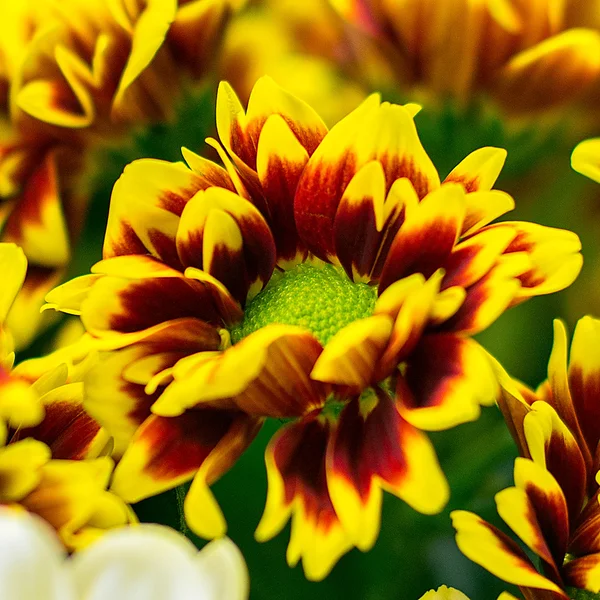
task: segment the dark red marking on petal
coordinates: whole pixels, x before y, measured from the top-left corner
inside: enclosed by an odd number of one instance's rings
[[[299,181],[294,201],[294,212],[297,230],[301,239],[311,251],[320,258],[325,260],[335,254],[333,228],[334,218],[344,191],[357,170],[356,157],[351,151],[346,150],[334,163],[321,161],[314,165],[309,162]]]
[[[573,404],[583,435],[592,455],[596,454],[596,449],[600,440],[600,369],[593,372],[588,371],[584,373],[581,367],[571,362],[569,369],[569,387]]]
[[[139,431],[138,443],[142,443],[147,446],[150,455],[144,470],[154,478],[168,480],[197,470],[215,447],[227,433],[241,414],[235,412],[206,409],[186,411],[183,415],[176,417],[160,417],[152,414]]]
[[[305,165],[282,160],[281,156],[271,155],[262,184],[269,211],[268,221],[276,244],[278,260],[293,260],[298,253],[302,255],[306,254],[305,246],[301,242],[298,234],[294,217],[294,199],[298,183]]]
[[[442,405],[455,384],[456,380],[464,377],[465,371],[462,354],[464,340],[454,334],[434,334],[424,336],[408,358],[404,378],[398,377],[398,385],[401,389],[401,393],[396,395],[402,398],[404,403],[411,408],[418,408]]]
[[[350,482],[366,503],[375,475],[394,486],[400,484],[407,471],[404,441],[417,431],[403,419],[395,408],[394,403],[384,392],[378,390],[378,404],[365,418],[360,412],[360,403],[358,399],[353,399],[342,412],[331,443],[331,470],[340,475]]]
[[[119,235],[111,238],[110,249],[104,244],[103,259],[124,255],[144,255],[149,254],[149,251],[139,237],[132,226],[129,223],[121,221],[119,225],[120,231]]]
[[[15,432],[11,439],[11,443],[31,437],[44,443],[50,447],[54,459],[78,460],[85,458],[86,453],[100,429],[100,425],[85,412],[81,404],[59,401],[46,406],[44,420],[36,427],[21,429]]]
[[[429,179],[416,166],[413,158],[402,154],[393,153],[389,154],[385,152],[376,157],[382,163],[386,181],[386,191],[389,191],[390,187],[397,179],[406,178],[410,180],[420,201],[432,190]]]
[[[449,175],[444,181],[444,183],[458,183],[462,185],[466,193],[471,193],[479,190],[480,184],[480,179],[478,176],[472,177],[468,177],[465,173],[461,176],[455,175]],[[469,226],[468,228],[465,223],[464,230],[468,230]]]
[[[273,455],[276,467],[283,478],[286,504],[291,504],[295,497],[301,497],[304,501],[307,514],[319,522],[319,526],[326,532],[338,520],[327,487],[325,464],[326,449],[330,433],[330,424],[319,421],[313,414],[300,421],[289,425],[279,433],[273,448]]]
[[[569,542],[568,552],[573,555],[580,556],[593,553],[600,552],[600,514],[599,491],[597,491],[591,496],[583,510],[578,517],[574,527],[572,527],[573,532]]]
[[[427,278],[446,263],[456,241],[459,222],[453,218],[445,219],[430,219],[421,227],[408,229],[406,223],[401,227],[392,243],[383,268],[379,288],[380,293],[397,280],[414,273],[421,273]]]
[[[356,203],[351,207],[340,205],[335,216],[334,225],[334,234],[335,252],[340,262],[350,279],[354,280],[353,266],[361,276],[368,276],[372,271],[381,243],[382,233],[377,231],[373,206],[373,197],[364,197],[360,203]]]
[[[179,258],[177,251],[176,243],[174,238],[170,237],[163,232],[157,229],[151,229],[147,231],[149,239],[157,254],[161,261],[175,269],[183,272],[183,266]]]
[[[209,289],[201,283],[177,278],[156,278],[138,281],[131,281],[130,285],[119,293],[123,308],[123,313],[110,316],[110,329],[125,333],[139,331],[160,323],[184,317],[193,317],[217,326],[222,325],[222,318],[214,303]]]

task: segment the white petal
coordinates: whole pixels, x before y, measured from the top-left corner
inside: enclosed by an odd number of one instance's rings
[[[142,524],[113,530],[104,535],[99,541],[73,556],[71,563],[74,582],[80,598],[87,600],[204,600],[203,590],[199,589],[197,570],[194,561],[197,551],[193,544],[183,536],[170,528],[158,525]]]
[[[36,599],[53,600],[74,600],[74,592],[67,578],[67,573],[64,563],[64,550],[54,531],[45,521],[28,513],[6,508],[0,508],[0,597],[12,600],[32,600]]]
[[[230,539],[225,537],[212,541],[204,547],[196,559],[197,564],[200,568],[202,588],[207,590],[207,600],[246,600],[249,595],[249,577],[245,561],[242,554],[238,548]]]

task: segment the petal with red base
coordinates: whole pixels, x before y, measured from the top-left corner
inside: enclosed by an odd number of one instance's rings
[[[232,87],[226,82],[220,82],[217,98],[217,128],[221,141],[233,158],[238,168],[242,162],[251,172],[256,170],[256,157],[259,138],[262,129],[269,116],[276,114],[281,116],[300,143],[310,155],[327,133],[327,128],[319,117],[307,104],[281,88],[270,77],[264,76],[257,81],[251,93],[246,114]]]
[[[499,317],[515,300],[521,288],[521,284],[518,277],[528,269],[531,263],[524,252],[500,256],[493,267],[475,283],[467,288],[464,300],[454,315],[441,325],[441,329],[471,334],[477,333],[485,329]]]
[[[241,309],[220,283],[206,274],[202,274],[201,281],[195,281],[172,269],[158,277],[135,279],[107,276],[95,282],[88,295],[82,304],[82,320],[88,331],[99,336],[115,333],[125,333],[138,332],[150,327],[178,318],[191,317],[219,326],[233,318],[241,318]]]
[[[271,276],[275,263],[275,245],[270,229],[259,211],[248,201],[228,190],[214,187],[198,193],[188,203],[183,211],[177,232],[177,251],[182,263],[186,267],[195,267],[203,270],[223,283],[237,300],[243,303],[249,290],[254,295],[264,286]]]
[[[504,252],[516,234],[508,230],[489,230],[476,233],[455,246],[444,266],[445,274],[442,286],[444,289],[453,286],[459,286],[466,288],[473,285],[488,273],[497,262],[498,257]]]
[[[190,357],[190,361],[181,361],[173,370],[174,380],[153,407],[153,413],[168,416],[179,415],[188,408],[198,405],[229,410],[239,410],[259,416],[286,417],[300,416],[324,404],[318,387],[309,376],[323,347],[309,332],[297,327],[282,325],[269,325],[248,336],[222,353],[206,356]]]
[[[0,448],[0,503],[5,504],[18,501],[33,490],[39,482],[42,476],[40,470],[51,458],[51,451],[44,443],[32,439],[27,439]]]
[[[382,499],[381,488],[395,494],[421,513],[434,514],[442,510],[449,498],[449,488],[438,462],[433,448],[426,436],[404,420],[397,411],[393,401],[384,392],[380,391],[369,400],[354,398],[341,414],[337,426],[330,439],[327,455],[327,481],[331,498],[340,522],[357,547],[364,551],[372,547],[378,534]]]
[[[546,562],[555,579],[559,579],[558,569],[562,563],[566,552],[569,533],[569,521],[566,500],[558,483],[551,473],[531,460],[519,457],[515,459],[514,474],[516,487],[505,489],[496,495],[497,510],[500,516],[528,547]]]
[[[215,479],[226,471],[240,454],[238,436],[245,435],[245,429],[239,426],[240,420],[253,430],[257,420],[238,412],[207,409],[189,411],[177,417],[168,418],[152,415],[140,426],[115,470],[111,490],[129,502],[135,502],[173,488],[191,479],[214,451],[212,471]],[[248,444],[252,440],[244,437]]]
[[[586,480],[586,464],[575,437],[562,421],[552,406],[543,401],[536,401],[531,405],[532,410],[525,415],[523,426],[529,452],[533,461],[551,473],[557,481],[564,493],[567,500],[571,522],[575,521],[581,511],[588,484]]]
[[[493,190],[489,191],[480,191],[469,193],[465,196],[466,209],[466,213],[462,228],[461,235],[465,237],[477,231],[497,218],[514,209],[515,205],[514,199],[506,193],[498,190]]]
[[[276,114],[269,116],[264,124],[258,141],[256,163],[257,174],[265,196],[268,210],[268,219],[276,242],[278,264],[283,267],[288,264],[301,261],[306,255],[306,249],[299,239],[294,218],[293,208],[294,198],[298,182],[309,157],[308,153],[294,134],[282,116]]]
[[[504,165],[506,158],[508,152],[504,149],[492,147],[485,147],[476,150],[470,154],[457,165],[446,178],[443,183],[453,182],[461,184],[467,193],[478,191],[487,191],[491,190],[499,175]]]
[[[221,475],[232,467],[237,460],[249,446],[257,434],[262,424],[262,420],[240,415],[232,424],[226,434],[217,444],[202,464],[194,478],[184,502],[184,510],[186,521],[192,531],[205,538],[211,538],[222,537],[226,532],[226,523],[218,504],[209,488]]]
[[[10,442],[31,437],[44,443],[51,449],[53,459],[62,459],[79,460],[98,457],[109,445],[110,439],[108,435],[94,419],[87,414],[83,407],[83,398],[84,392],[83,383],[71,383],[59,387],[45,394],[41,399],[45,414],[41,423],[35,427],[16,430]]]
[[[86,394],[84,405],[88,413],[104,426],[115,441],[114,453],[117,457],[122,455],[136,430],[151,413],[150,409],[165,387],[154,384],[153,389],[145,390],[145,386],[150,383],[154,375],[172,367],[176,361],[184,356],[203,351],[215,351],[221,342],[218,332],[213,328],[200,321],[185,319],[171,322],[160,330],[148,335],[133,346],[101,355],[99,363],[87,373],[85,380]]]
[[[174,266],[180,266],[175,247],[175,236],[180,217],[187,202],[197,191],[209,187],[213,183],[188,168],[182,163],[173,163],[152,159],[141,159],[129,164],[115,184],[111,197],[111,202],[103,250],[103,257],[108,258],[119,255],[136,254],[150,254]]]
[[[381,162],[385,176],[387,191],[397,179],[405,177],[410,180],[420,199],[439,186],[439,178],[436,170],[420,143],[411,114],[403,107],[386,103],[381,104],[378,95],[372,95],[350,114],[332,128],[311,157],[299,182],[294,204],[295,219],[299,234],[312,253],[325,260],[335,255],[333,227],[335,215],[344,192],[354,175],[367,163],[373,160]]]
[[[600,321],[587,315],[578,321],[573,337],[568,374],[569,386],[574,409],[580,426],[590,452],[594,455],[600,439],[600,408],[598,400],[600,396]]]
[[[64,266],[68,262],[70,255],[70,244],[61,201],[54,154],[49,152],[27,180],[20,199],[5,223],[2,234],[2,241],[13,242],[21,246],[30,261],[42,267],[53,268]]]
[[[375,307],[375,315],[387,314],[394,319],[393,328],[386,347],[380,358],[375,374],[375,380],[380,381],[393,373],[401,362],[408,356],[418,342],[433,312],[438,294],[442,273],[436,273],[426,282],[421,274],[415,274],[395,282],[385,290],[378,300]]]
[[[375,315],[354,322],[340,330],[327,344],[317,360],[311,373],[311,379],[347,388],[359,394],[365,387],[374,382],[373,376],[392,332],[393,322],[387,315]]]
[[[255,533],[257,541],[265,541],[275,536],[283,527],[288,519],[292,518],[292,529],[287,552],[288,565],[293,566],[302,558],[305,575],[310,580],[320,580],[327,576],[339,558],[351,548],[353,543],[339,521],[329,495],[326,477],[326,451],[331,429],[330,423],[313,414],[300,421],[284,426],[271,439],[265,453],[268,481],[268,492],[265,510]]]
[[[533,296],[552,293],[566,288],[575,280],[581,269],[582,264],[581,249],[581,243],[577,235],[572,232],[531,223],[514,221],[491,225],[485,229],[512,229],[516,235],[505,251],[506,254],[524,252],[529,256],[531,263],[531,268],[519,276],[521,283],[521,288],[516,300],[522,300]]]
[[[600,592],[600,553],[595,553],[589,555],[574,559],[566,563],[563,568],[564,577],[567,584],[576,588],[593,592],[597,594]]]
[[[481,566],[497,577],[509,583],[529,588],[536,588],[542,590],[549,590],[558,594],[561,599],[568,600],[568,596],[555,583],[538,573],[531,562],[517,544],[495,527],[474,514],[464,511],[452,511],[451,516],[453,525],[456,530],[456,543],[463,554],[472,561]]]
[[[358,170],[346,188],[337,208],[333,225],[336,256],[350,279],[354,281],[367,278],[371,272],[380,248],[384,217],[383,211],[385,195],[385,176],[380,161],[371,161]]]
[[[412,210],[407,212],[405,221],[397,233],[388,253],[383,269],[379,285],[380,292],[396,281],[410,274],[419,272],[428,278],[438,269],[446,263],[450,256],[462,227],[465,211],[465,196],[464,191],[459,184],[447,184],[429,194]]]
[[[480,413],[480,405],[492,405],[498,394],[498,383],[490,362],[484,350],[473,340],[450,334],[431,334],[423,337],[407,360],[404,377],[399,376],[396,392],[400,414],[416,428],[430,430],[442,430],[477,418]]]

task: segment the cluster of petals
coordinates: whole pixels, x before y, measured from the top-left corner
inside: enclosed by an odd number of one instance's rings
[[[575,234],[530,223],[492,221],[514,207],[512,197],[493,188],[506,154],[497,148],[483,148],[466,157],[442,182],[419,140],[413,118],[419,107],[391,105],[373,95],[329,131],[310,107],[265,78],[256,83],[246,112],[228,84],[221,84],[217,100],[217,127],[221,143],[209,139],[224,161],[224,168],[184,149],[185,164],[142,159],[128,166],[114,187],[102,259],[89,274],[67,283],[47,295],[49,306],[81,316],[85,329],[108,351],[86,379],[86,408],[113,436],[118,463],[111,488],[130,503],[194,479],[185,502],[186,519],[193,531],[208,538],[225,534],[225,520],[208,486],[233,465],[255,436],[265,418],[294,419],[275,434],[266,451],[269,488],[265,511],[255,536],[269,540],[293,517],[288,560],[293,565],[301,558],[308,578],[321,579],[350,547],[369,549],[378,535],[382,490],[390,491],[424,514],[441,511],[448,498],[448,486],[425,430],[441,430],[478,418],[480,406],[494,403],[498,384],[488,354],[469,336],[484,329],[513,304],[567,287],[581,270],[580,242]],[[303,264],[317,270],[332,270],[349,285],[369,285],[375,299],[371,313],[322,335],[282,317],[231,343],[232,333],[263,288]]]
[[[588,316],[579,321],[575,330],[568,362],[567,337],[563,322],[555,321],[554,344],[548,367],[548,380],[535,391],[501,373],[503,391],[499,403],[522,456],[515,460],[514,473],[515,485],[496,494],[497,512],[520,540],[541,562],[537,569],[521,547],[508,536],[473,513],[462,511],[452,513],[458,547],[469,558],[503,580],[519,586],[526,598],[545,600],[570,598],[567,587],[600,593],[600,549],[598,524],[600,520],[599,461],[600,424],[598,398],[600,387],[600,321]]]
[[[0,101],[3,111],[0,139],[0,221],[3,225],[1,241],[18,243],[32,265],[18,303],[20,318],[13,321],[12,326],[19,347],[26,346],[40,326],[39,308],[46,293],[60,282],[70,259],[72,243],[82,227],[88,195],[83,175],[90,171],[85,155],[102,141],[119,139],[130,127],[149,122],[165,122],[171,118],[182,92],[208,72],[215,48],[234,9],[242,3],[237,0],[155,0],[147,2],[131,2],[123,0],[21,0],[17,2],[3,2],[0,8]]]
[[[167,527],[151,524],[134,525],[115,529],[86,548],[68,557],[53,530],[43,520],[23,512],[0,508],[0,595],[14,600],[97,600],[108,598],[114,600],[244,600],[248,599],[249,583],[247,569],[239,549],[227,538],[213,541],[200,552],[182,535]]]
[[[42,517],[55,528],[65,546],[70,549],[82,547],[98,537],[106,529],[136,520],[124,501],[107,490],[115,462],[109,457],[111,443],[108,434],[83,409],[83,376],[94,360],[91,354],[78,356],[69,351],[60,349],[46,357],[23,362],[13,367],[14,357],[10,333],[4,321],[25,277],[27,262],[21,249],[14,245],[3,243],[0,247],[0,268],[3,278],[3,287],[0,291],[0,505],[28,511]]]
[[[328,0],[360,35],[358,43],[362,45],[366,39],[374,41],[383,62],[389,66],[403,85],[432,92],[439,98],[449,96],[462,104],[483,95],[493,98],[506,112],[528,116],[533,112],[561,107],[569,103],[595,97],[600,83],[600,21],[595,3],[576,0],[523,2],[515,0],[396,0],[388,2],[377,0]]]

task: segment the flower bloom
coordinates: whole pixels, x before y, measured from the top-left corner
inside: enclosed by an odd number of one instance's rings
[[[111,489],[132,503],[194,478],[184,506],[190,528],[207,538],[225,534],[225,520],[208,486],[226,471],[250,443],[265,418],[292,419],[272,437],[266,452],[269,487],[265,511],[255,535],[260,541],[273,537],[293,518],[287,562],[294,565],[301,557],[308,578],[323,578],[342,554],[355,545],[367,551],[378,536],[382,490],[390,491],[423,513],[438,513],[448,501],[448,486],[425,431],[446,429],[478,417],[481,405],[493,404],[498,388],[490,360],[470,335],[484,329],[512,304],[569,286],[581,267],[579,239],[573,233],[520,222],[489,223],[514,206],[508,194],[492,189],[504,161],[504,151],[488,147],[472,153],[442,182],[420,143],[413,120],[414,108],[381,103],[375,94],[329,131],[310,107],[265,78],[256,83],[246,113],[231,88],[222,83],[217,100],[217,127],[222,145],[216,143],[227,170],[184,149],[186,164],[141,159],[128,166],[114,187],[102,260],[90,274],[59,287],[46,297],[50,306],[80,315],[88,332],[106,346],[115,345],[87,378],[86,408],[113,436],[119,461]]]
[[[0,293],[0,504],[20,508],[39,515],[54,527],[65,545],[71,549],[86,545],[108,528],[136,519],[122,500],[106,490],[114,465],[112,459],[103,455],[110,451],[110,440],[106,431],[83,410],[83,375],[90,364],[91,355],[75,364],[72,357],[68,358],[68,351],[61,350],[43,359],[26,361],[12,368],[14,357],[9,330],[5,327],[4,318],[25,277],[26,260],[22,250],[12,244],[0,244],[0,267],[3,277],[3,287]]]
[[[29,1],[2,3],[0,14],[2,33],[0,45],[0,103],[5,110],[5,122],[0,130],[0,222],[3,226],[1,241],[16,243],[23,248],[31,267],[15,311],[21,315],[11,323],[18,347],[26,346],[40,327],[39,309],[46,293],[60,282],[70,259],[71,245],[83,226],[88,190],[83,174],[88,172],[87,153],[99,144],[120,139],[133,127],[150,122],[164,122],[172,117],[183,92],[204,78],[224,29],[239,0],[155,0],[143,3],[102,0]]]
[[[438,98],[449,96],[463,104],[482,94],[492,98],[509,114],[524,114],[562,106],[579,99],[590,89],[596,90],[600,71],[600,39],[597,9],[592,2],[542,0],[538,2],[451,0],[398,0],[387,2],[372,0],[329,0],[349,23],[380,46],[385,62],[390,65],[402,85],[432,92]]]
[[[598,394],[600,377],[600,321],[588,316],[578,322],[572,343],[569,363],[567,368],[567,339],[564,325],[559,321],[555,321],[554,344],[548,367],[548,380],[535,392],[504,376],[502,397],[499,403],[521,454],[514,466],[515,487],[506,489],[496,494],[497,512],[528,549],[540,558],[541,569],[537,569],[518,545],[506,535],[474,514],[462,510],[452,513],[459,548],[469,558],[503,580],[520,586],[527,598],[569,598],[566,585],[599,593],[600,548],[598,544],[598,524],[600,517],[598,463],[598,450],[600,435]]]
[[[211,542],[200,553],[186,537],[167,527],[147,524],[125,527],[114,530],[87,548],[67,558],[52,529],[42,520],[30,515],[0,508],[0,594],[5,598],[24,600],[74,600],[94,598],[109,598],[117,600],[245,600],[248,596],[248,575],[244,560],[238,548],[227,538]]]

